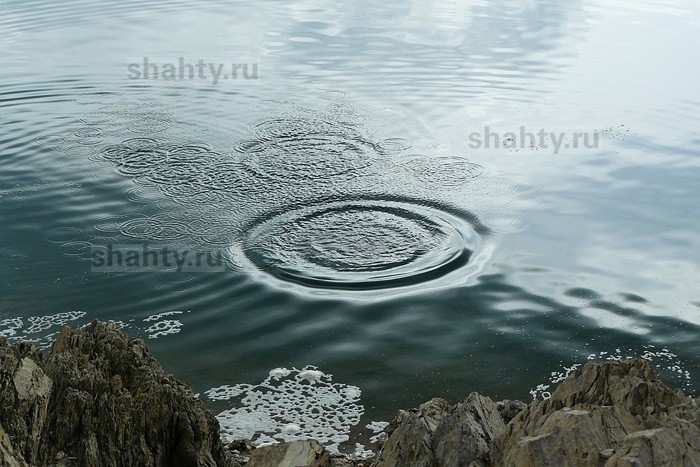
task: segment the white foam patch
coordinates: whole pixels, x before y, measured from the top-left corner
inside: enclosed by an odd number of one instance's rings
[[[667,348],[658,349],[653,345],[646,345],[641,352],[630,349],[623,350],[617,347],[614,351],[602,351],[588,355],[587,361],[618,361],[636,358],[642,358],[648,361],[653,365],[656,377],[660,379],[674,389],[682,389],[687,395],[694,395],[693,381],[689,371],[685,369],[683,364],[678,356]],[[583,364],[576,363],[568,367],[564,367],[561,371],[552,371],[549,383],[540,384],[529,391],[534,400],[540,399],[545,400],[551,397],[552,386],[564,381],[567,377]]]
[[[356,443],[354,452],[351,453],[349,457],[352,459],[365,459],[370,457],[374,455],[374,452],[365,448],[365,446],[359,443]]]
[[[388,425],[389,427],[389,422],[379,421],[372,421],[365,426],[374,433],[378,433],[384,431],[384,430]]]
[[[370,430],[374,434],[370,438],[370,442],[375,444],[379,442],[382,434],[384,433],[384,431],[390,424],[389,422],[379,421],[373,421],[366,425],[366,428]]]
[[[70,325],[77,328],[89,326],[90,322],[85,319],[86,313],[81,311],[73,311],[41,316],[17,317],[0,319],[0,337],[4,337],[13,342],[25,341],[33,344],[42,350],[49,349],[63,326]],[[156,339],[160,337],[179,333],[183,325],[181,321],[172,319],[163,319],[163,318],[182,314],[187,312],[179,311],[170,311],[149,316],[141,321],[150,324],[145,328],[134,324],[134,318],[127,321],[119,320],[107,320],[107,322],[115,324],[124,329],[133,329],[139,332],[145,332],[150,339]]]
[[[156,339],[163,336],[180,333],[182,326],[182,322],[175,320],[161,320],[144,329],[150,339]]]
[[[108,320],[108,323],[117,325],[118,326],[122,329],[128,329],[132,327],[132,324],[133,320],[131,320],[127,322],[119,320]]]
[[[149,316],[143,319],[143,323],[154,323],[144,329],[144,331],[149,339],[156,339],[160,337],[179,333],[181,331],[183,324],[181,321],[174,319],[162,319],[175,316],[191,312],[188,310],[187,312],[179,311],[174,311],[164,312]]]
[[[178,315],[184,313],[181,311],[172,311],[170,312],[165,312],[153,315],[142,320],[145,322],[150,322],[157,321],[165,317]]]
[[[81,311],[74,311],[72,312],[60,313],[52,315],[28,317],[28,320],[30,324],[26,332],[32,334],[42,332],[50,329],[53,327],[60,327],[68,323],[79,319],[86,315],[86,313]]]
[[[8,338],[11,342],[26,341],[34,344],[39,348],[43,350],[47,349],[51,346],[62,326],[81,319],[87,314],[81,311],[73,311],[50,315],[40,316],[32,316],[24,318],[18,317],[0,320],[0,336]]]
[[[10,318],[8,319],[0,320],[0,337],[11,338],[17,336],[17,333],[20,332],[23,326],[23,322],[21,318]]]
[[[362,391],[357,387],[332,382],[332,375],[324,373],[311,365],[300,369],[275,368],[264,381],[256,385],[244,384],[212,388],[204,393],[212,400],[234,400],[235,406],[218,414],[222,437],[226,442],[245,439],[258,446],[302,439],[316,439],[332,452],[339,453],[339,444],[348,441],[351,428],[359,423],[365,408],[358,403]],[[372,453],[356,446],[356,454],[366,456]]]

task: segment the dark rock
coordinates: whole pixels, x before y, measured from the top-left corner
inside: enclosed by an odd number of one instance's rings
[[[515,400],[503,400],[496,403],[498,411],[502,418],[505,424],[507,424],[517,415],[529,405],[521,401]]]
[[[39,365],[43,362],[41,353],[33,346],[27,344],[9,345],[6,339],[2,338],[0,342],[0,424],[4,427],[3,431],[13,443],[13,451],[24,458],[27,462],[32,464],[37,463],[39,446],[42,441],[42,425],[46,417],[53,382],[46,375]]]
[[[1,425],[0,426],[0,467],[28,467],[28,465],[21,454],[21,453],[15,451],[15,449],[12,445],[10,438]]]
[[[419,467],[430,467],[436,465],[433,440],[433,434],[442,420],[450,410],[450,406],[448,402],[442,399],[437,398],[424,403],[417,409],[399,411],[398,415],[391,423],[388,429],[390,433],[382,448],[373,464],[374,467],[388,467],[408,465]]]
[[[29,463],[42,465],[60,463],[64,465],[157,466],[235,466],[234,460],[220,442],[218,422],[194,396],[189,388],[166,373],[151,355],[143,341],[129,338],[115,325],[94,322],[86,328],[62,330],[45,362],[35,348],[21,344],[9,347],[5,341],[0,342],[0,424],[11,429],[10,436],[16,451],[20,451]]]

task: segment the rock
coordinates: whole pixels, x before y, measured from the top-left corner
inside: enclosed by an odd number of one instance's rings
[[[231,442],[225,446],[234,462],[235,467],[239,467],[247,465],[250,459],[250,456],[255,447],[250,441],[244,440],[238,440]]]
[[[497,402],[475,393],[454,406],[442,399],[432,399],[418,408],[400,412],[386,430],[387,437],[375,459],[361,460],[329,454],[317,441],[305,440],[254,449],[249,442],[242,441],[223,447],[217,421],[187,387],[166,373],[152,356],[143,341],[129,338],[116,326],[95,322],[84,329],[63,329],[46,359],[30,344],[10,345],[0,337],[0,467],[101,465],[128,466],[274,466],[365,467],[370,461],[374,467],[416,466],[421,467],[538,466],[542,465],[626,467],[639,466],[700,466],[700,401],[675,392],[656,379],[648,362],[641,360],[585,364],[561,383],[547,400],[529,404],[509,400]]]
[[[392,430],[372,466],[378,467],[401,466],[447,466],[488,465],[489,444],[503,430],[505,425],[496,405],[492,400],[473,392],[465,401],[452,407],[443,399],[434,399],[420,406],[416,411],[402,412],[392,423]]]
[[[514,417],[528,406],[527,404],[521,401],[515,400],[503,400],[496,403],[498,411],[502,418],[505,424],[508,424]]]
[[[0,425],[6,427],[13,446],[32,465],[58,464],[62,465],[235,466],[233,458],[220,442],[218,422],[194,396],[189,388],[165,372],[140,339],[131,340],[115,325],[96,322],[85,328],[72,330],[64,327],[45,361],[33,346],[22,344],[11,346],[4,340],[0,340]]]
[[[490,448],[493,465],[525,466],[544,465],[576,466],[673,465],[700,465],[700,412],[695,401],[672,390],[654,378],[651,366],[645,360],[630,360],[621,362],[589,363],[578,369],[559,385],[548,400],[534,402],[512,419]]]
[[[292,442],[276,444],[258,448],[253,451],[250,457],[249,466],[254,467],[332,467],[332,458],[329,452],[315,440],[300,440]]]
[[[466,400],[452,409],[450,414],[443,418],[433,436],[435,459],[438,465],[452,466],[469,465],[486,465],[488,457],[490,443],[503,431],[505,425],[496,405],[490,398],[472,392]]]
[[[201,466],[234,465],[219,439],[219,426],[215,419],[194,396],[190,389],[165,372],[140,339],[131,340],[115,325],[94,322],[86,328],[76,330],[64,329],[58,337],[45,364],[46,372],[55,382],[48,416],[44,429],[43,459],[53,459],[61,449],[76,457],[81,465],[104,465]],[[75,433],[82,433],[77,439]]]
[[[42,361],[42,356],[36,348],[27,344],[9,345],[6,339],[2,338],[0,342],[0,423],[4,428],[9,439],[13,440],[13,451],[18,454],[30,464],[35,464],[38,460],[37,455],[41,439],[42,425],[46,417],[52,386],[51,381],[37,363]]]
[[[442,399],[436,398],[423,404],[416,409],[408,411],[401,410],[388,429],[390,433],[375,461],[372,465],[376,467],[388,467],[409,465],[419,467],[430,467],[436,465],[435,457],[433,449],[433,435],[443,417],[448,413],[450,406],[448,402]]]
[[[0,467],[28,467],[28,465],[20,453],[16,452],[11,443],[10,437],[7,434],[1,424],[0,426]]]
[[[700,439],[697,428],[685,421],[676,420],[674,428],[659,428],[644,430],[629,434],[624,440],[622,445],[606,464],[606,467],[626,467],[654,465],[665,466],[700,466]]]

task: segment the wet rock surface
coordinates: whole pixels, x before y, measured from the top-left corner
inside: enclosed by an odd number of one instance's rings
[[[700,466],[700,400],[687,397],[655,379],[650,363],[640,359],[587,364],[570,374],[546,400],[529,403],[508,400],[496,402],[475,392],[464,401],[453,405],[442,399],[432,399],[416,409],[402,410],[382,435],[381,449],[373,458],[360,460],[330,454],[317,440],[303,440],[256,448],[244,440],[224,445],[220,440],[218,422],[185,385],[166,373],[141,340],[128,338],[117,326],[96,322],[82,329],[64,328],[46,358],[32,344],[11,344],[0,338],[0,467],[100,465],[113,466],[255,466],[374,467],[504,466]]]

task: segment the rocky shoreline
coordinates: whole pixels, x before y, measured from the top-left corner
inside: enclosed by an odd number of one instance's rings
[[[433,467],[444,466],[700,466],[700,401],[673,390],[655,378],[650,363],[640,359],[586,364],[575,371],[555,389],[549,399],[528,404],[517,401],[494,401],[475,392],[454,406],[443,399],[432,399],[416,409],[400,411],[381,436],[381,448],[373,457],[360,460],[330,454],[318,441],[304,440],[256,448],[244,440],[225,445],[220,439],[218,422],[189,388],[165,372],[141,339],[130,339],[115,325],[97,322],[80,329],[63,328],[47,356],[27,343],[10,344],[0,337],[0,466],[228,466],[315,466]]]

